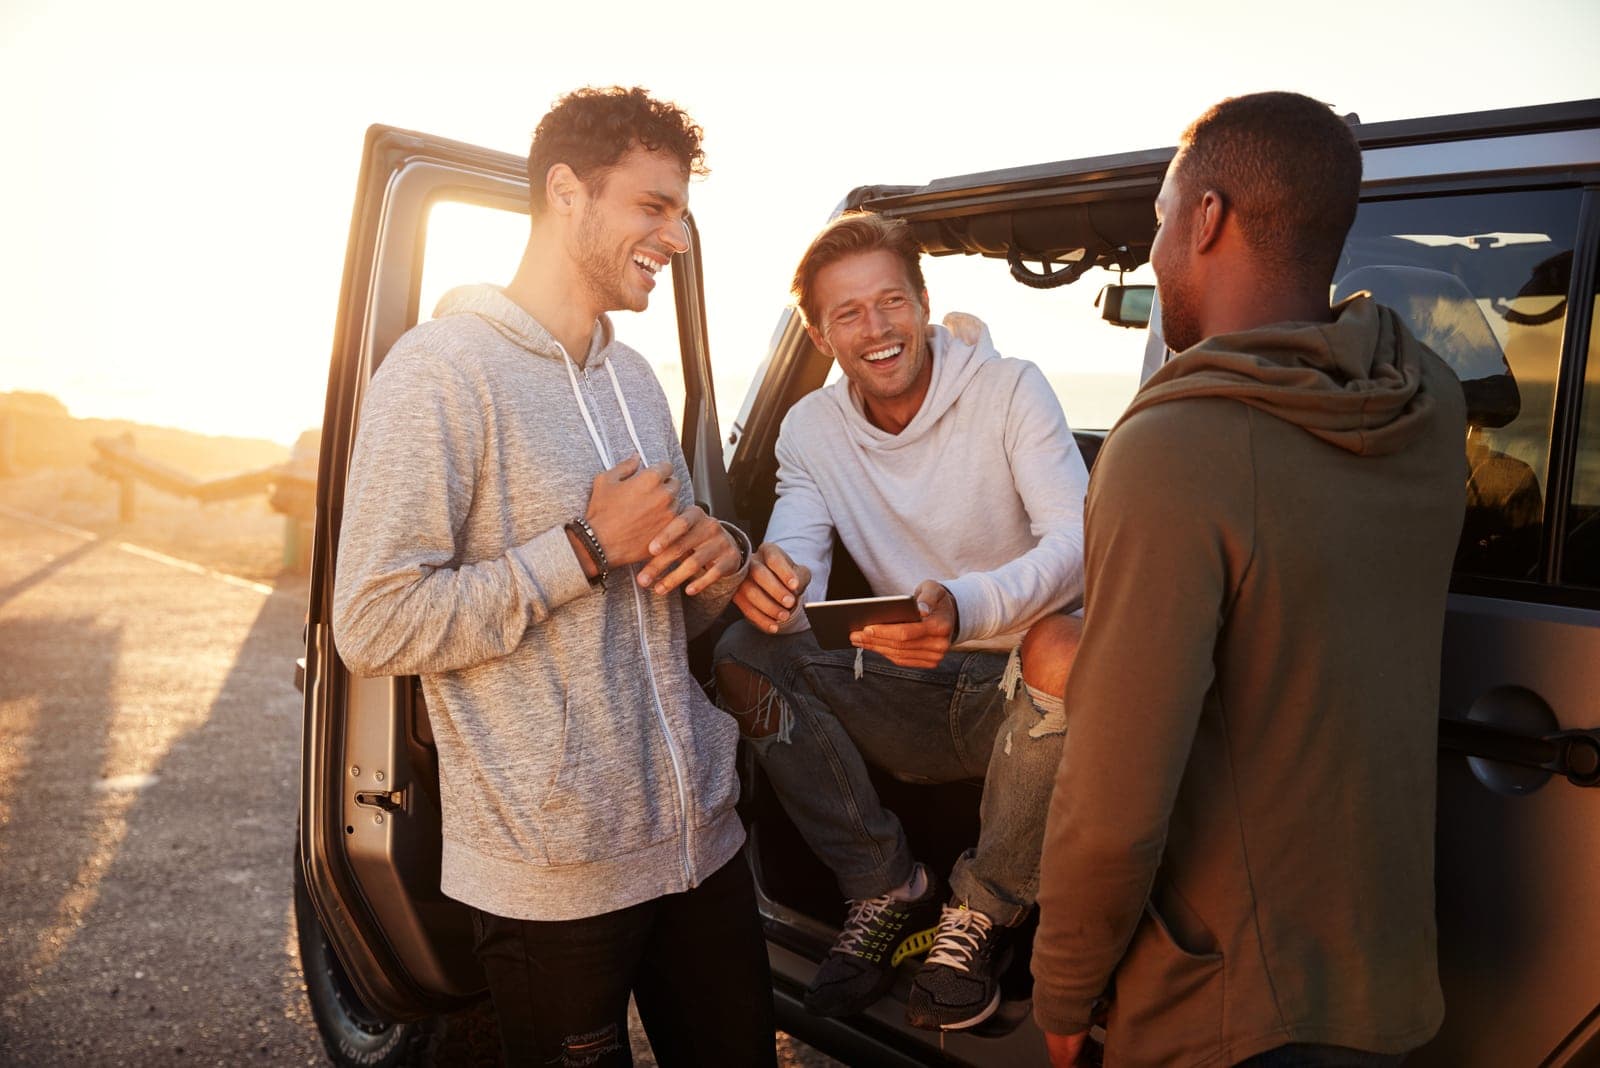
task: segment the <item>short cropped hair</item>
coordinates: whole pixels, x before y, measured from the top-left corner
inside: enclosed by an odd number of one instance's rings
[[[1331,279],[1357,210],[1362,170],[1360,147],[1350,127],[1325,104],[1294,92],[1265,92],[1223,100],[1194,121],[1181,137],[1180,193],[1186,198],[1214,189],[1236,215],[1248,245],[1304,280]]]
[[[703,175],[707,174],[701,142],[704,132],[679,106],[650,97],[643,87],[581,88],[560,98],[535,129],[527,167],[531,208],[536,215],[546,207],[545,182],[551,166],[565,162],[585,185],[602,186],[607,172],[634,146],[670,154],[682,164],[685,174]]]
[[[818,328],[821,309],[815,305],[815,280],[822,269],[850,255],[887,250],[902,260],[914,294],[919,296],[926,287],[920,264],[921,247],[910,225],[902,220],[862,211],[850,211],[832,220],[813,240],[801,259],[792,280],[791,291],[807,323]]]

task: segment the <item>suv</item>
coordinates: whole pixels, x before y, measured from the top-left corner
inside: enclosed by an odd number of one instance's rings
[[[1440,967],[1449,1011],[1441,1034],[1407,1063],[1457,1066],[1600,1064],[1600,769],[1600,241],[1600,100],[1355,127],[1364,151],[1365,187],[1332,296],[1364,287],[1397,308],[1462,377],[1469,400],[1469,506],[1450,593],[1442,670],[1437,856]],[[366,384],[394,341],[417,320],[423,294],[454,241],[440,227],[452,214],[505,220],[506,277],[527,230],[523,158],[377,126],[369,130],[351,230],[323,425],[304,675],[304,748],[295,878],[299,938],[313,1011],[331,1056],[341,1064],[408,1063],[425,1047],[433,1017],[483,997],[466,909],[440,895],[437,762],[420,688],[415,678],[352,678],[334,650],[329,619],[345,477]],[[1090,271],[1141,271],[1153,236],[1153,204],[1171,148],[941,179],[922,186],[861,186],[840,204],[908,219],[929,254],[930,287],[946,308],[985,292],[995,319],[1002,349],[1033,357],[1060,386],[1069,418],[1082,423],[1094,376],[1074,378],[1014,341],[1031,315],[1040,353],[1077,336],[1079,352],[1125,349],[1121,403],[1167,353],[1138,309],[1149,288],[1116,283],[1091,301]],[[1027,939],[1003,982],[1003,1009],[976,1031],[941,1035],[913,1030],[902,1021],[911,965],[881,1003],[847,1021],[809,1017],[799,997],[838,930],[844,904],[745,753],[741,804],[768,942],[781,1027],[853,1064],[1045,1065],[1044,1047],[1030,1017]],[[682,365],[682,441],[700,501],[760,539],[774,499],[774,446],[783,413],[829,377],[832,363],[809,343],[796,312],[786,310],[729,435],[717,426],[697,236],[674,264],[671,304]],[[939,869],[976,836],[978,785],[921,786],[881,776],[878,788],[905,824],[916,854]],[[864,592],[861,578],[836,562],[830,596]],[[707,685],[712,634],[690,650]],[[1091,463],[1105,432],[1078,430],[1078,442]]]

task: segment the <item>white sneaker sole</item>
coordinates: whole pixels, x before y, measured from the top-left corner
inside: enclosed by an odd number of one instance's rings
[[[939,1030],[944,1031],[954,1031],[968,1029],[976,1026],[989,1018],[997,1009],[1001,999],[998,988],[989,1003],[975,1015],[965,1020],[940,1025]]]

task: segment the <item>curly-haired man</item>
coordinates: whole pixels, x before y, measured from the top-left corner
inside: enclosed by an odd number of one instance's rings
[[[438,748],[443,819],[442,892],[473,907],[477,948],[498,1010],[508,1063],[631,1064],[624,1016],[631,991],[661,1064],[773,1064],[775,1059],[770,978],[736,811],[735,723],[711,707],[687,666],[685,640],[717,616],[745,575],[743,539],[693,506],[689,475],[663,393],[644,358],[615,339],[606,311],[645,308],[658,271],[686,247],[687,180],[703,170],[699,130],[682,111],[637,89],[581,90],[561,99],[537,127],[529,160],[531,235],[517,273],[506,287],[470,286],[445,295],[436,316],[400,339],[369,386],[349,475],[336,581],[335,636],[343,658],[359,674],[420,674]]]

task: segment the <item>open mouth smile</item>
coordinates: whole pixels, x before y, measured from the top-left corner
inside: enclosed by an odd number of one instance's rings
[[[861,358],[863,362],[874,364],[893,359],[901,354],[904,349],[904,343],[895,343],[862,354]]]
[[[666,259],[657,260],[650,254],[636,251],[632,256],[632,261],[635,266],[653,286],[656,273],[668,263]]]

